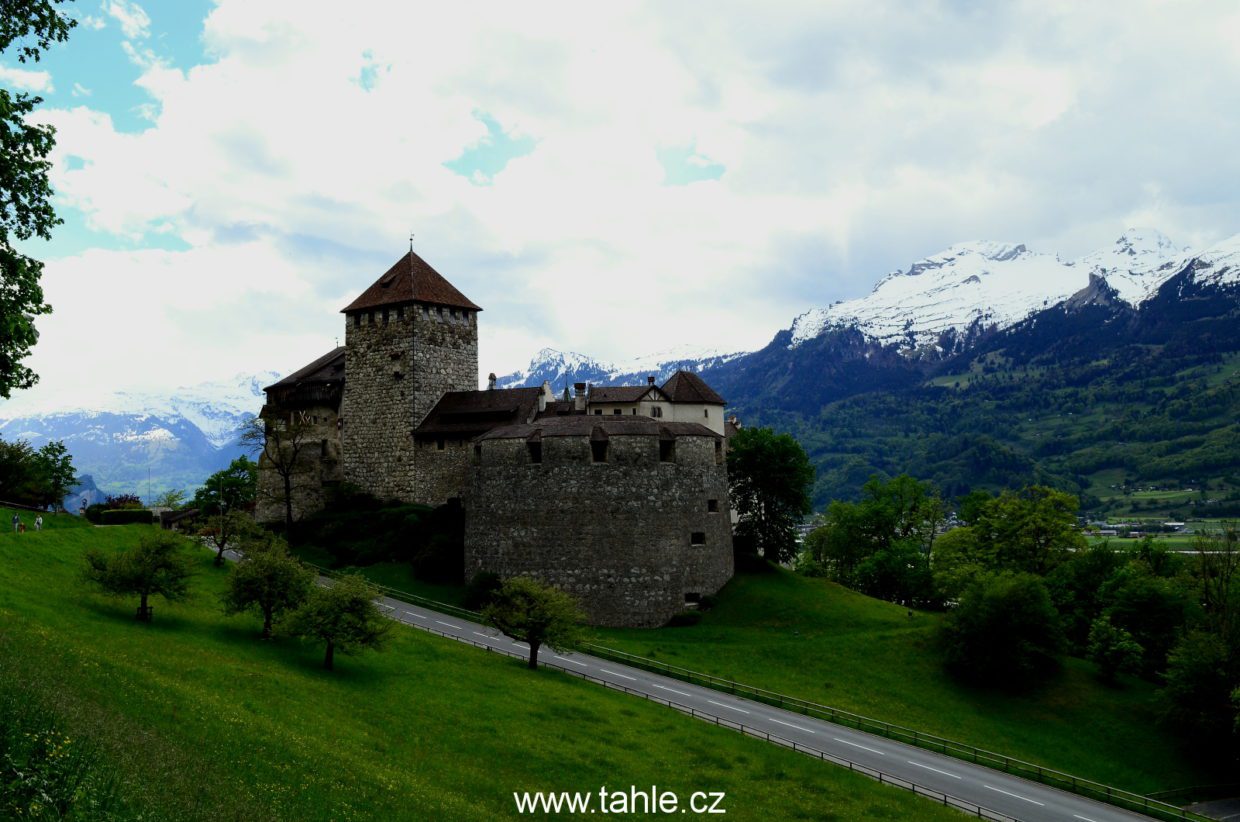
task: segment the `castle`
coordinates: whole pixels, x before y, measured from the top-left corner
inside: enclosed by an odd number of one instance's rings
[[[725,459],[728,431],[722,398],[694,373],[679,371],[663,384],[596,388],[579,383],[557,397],[550,387],[499,389],[478,390],[478,307],[411,250],[342,311],[346,321],[345,343],[268,388],[262,415],[268,430],[268,448],[260,459],[258,517],[265,522],[283,520],[287,495],[295,520],[319,509],[332,485],[350,483],[380,498],[435,505],[459,500],[465,510],[464,580],[483,570],[505,577],[529,575],[576,595],[592,624],[655,627],[702,596],[715,593],[733,574],[733,555]]]

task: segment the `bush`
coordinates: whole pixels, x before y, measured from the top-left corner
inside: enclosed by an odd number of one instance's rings
[[[701,621],[702,615],[699,611],[693,610],[686,610],[674,614],[667,623],[667,627],[687,627],[695,625]]]
[[[1035,675],[1044,673],[1056,667],[1055,655],[1059,645],[1058,617],[1043,581],[1030,573],[1006,573],[982,576],[963,593],[959,606],[950,612],[942,624],[941,635],[947,667],[957,675],[970,680],[1018,688]]]
[[[124,509],[114,510],[110,509],[100,512],[100,525],[151,524],[153,521],[153,514],[147,509]]]
[[[101,503],[97,503],[89,506],[85,509],[84,516],[90,522],[97,525],[101,524],[103,511],[108,510],[108,505]]]
[[[502,587],[502,581],[499,575],[489,571],[480,571],[472,577],[466,588],[464,595],[464,607],[471,610],[480,611],[492,601],[495,595]]]

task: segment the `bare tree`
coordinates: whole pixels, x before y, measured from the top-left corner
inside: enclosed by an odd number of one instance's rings
[[[284,510],[285,535],[291,535],[293,520],[293,485],[302,453],[311,442],[311,423],[303,412],[294,411],[277,413],[267,412],[251,418],[242,427],[240,442],[253,453],[260,452],[271,468],[281,479],[281,499]]]

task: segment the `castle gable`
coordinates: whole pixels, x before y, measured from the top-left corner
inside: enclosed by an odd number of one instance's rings
[[[471,301],[414,252],[410,251],[399,259],[391,268],[341,312],[346,313],[415,302],[478,311],[483,310]]]
[[[681,370],[677,372],[664,383],[662,390],[670,399],[674,403],[694,403],[718,405],[725,405],[726,401],[695,373]]]

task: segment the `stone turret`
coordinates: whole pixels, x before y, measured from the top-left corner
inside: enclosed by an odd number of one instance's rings
[[[414,431],[446,392],[476,390],[478,377],[478,307],[417,255],[410,251],[346,308],[346,378],[341,410],[341,427],[344,479],[381,498],[416,502],[418,483]]]

